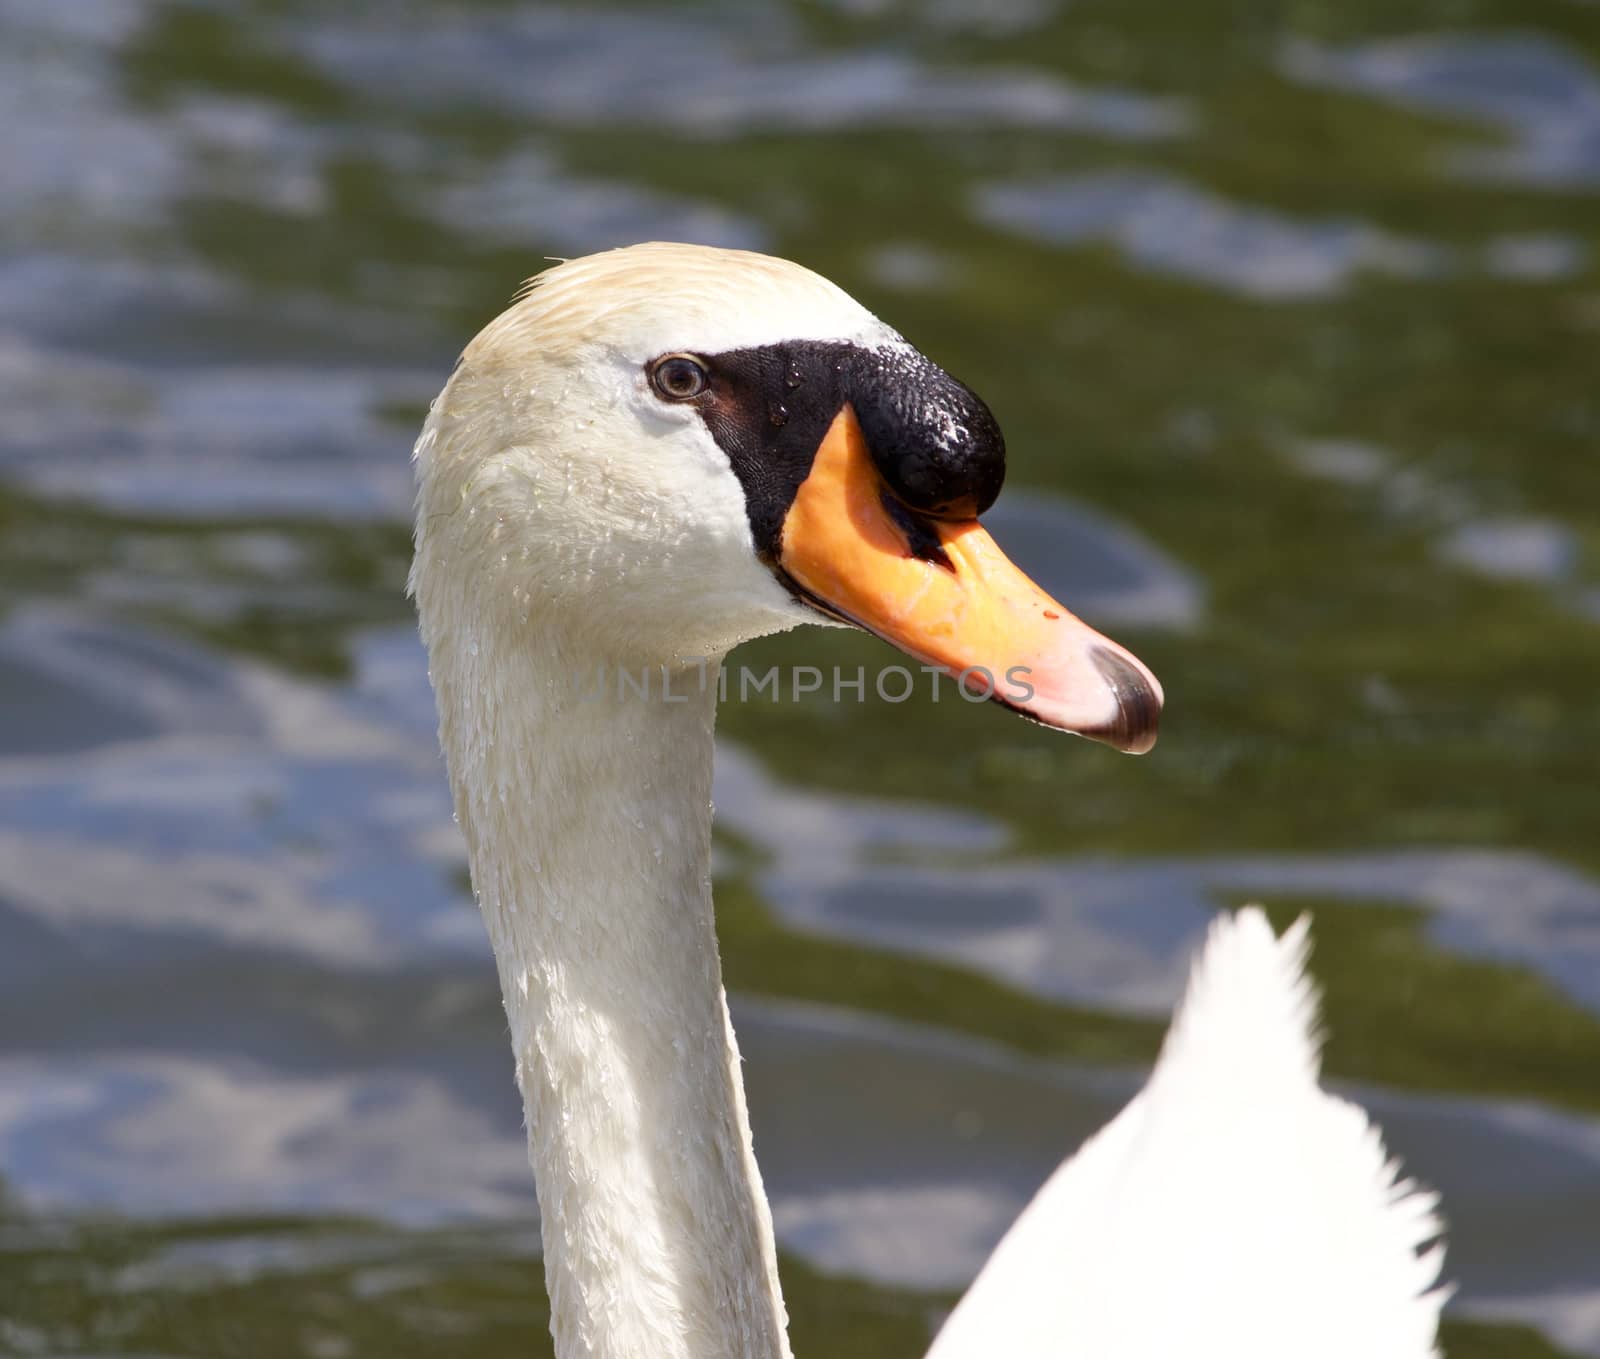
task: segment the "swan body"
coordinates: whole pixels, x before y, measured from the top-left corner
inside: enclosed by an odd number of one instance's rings
[[[547,272],[469,345],[418,439],[416,549],[412,578],[458,816],[503,992],[539,1200],[554,1342],[561,1359],[784,1359],[789,1353],[771,1219],[753,1152],[736,1044],[724,997],[711,901],[711,768],[718,665],[739,641],[809,622],[859,625],[1038,721],[1136,752],[1153,743],[1161,687],[1135,657],[1080,622],[1008,563],[974,518],[998,493],[1004,445],[987,407],[839,289],[795,264],[740,252],[655,243],[565,263]],[[1258,913],[1217,925],[1149,1087],[1050,1182],[1008,1236],[934,1344],[937,1358],[1197,1355],[1423,1356],[1431,1353],[1440,1297],[1431,1200],[1397,1180],[1363,1114],[1319,1091],[1303,930],[1276,941]]]

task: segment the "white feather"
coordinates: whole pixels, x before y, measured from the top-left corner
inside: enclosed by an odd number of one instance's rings
[[[1310,934],[1305,917],[1278,939],[1260,911],[1252,908],[1214,923],[1150,1080],[1123,1112],[1055,1173],[1007,1234],[941,1332],[928,1359],[1006,1355],[1018,1359],[1153,1359],[1184,1355],[1193,1359],[1419,1359],[1432,1355],[1444,1290],[1437,1287],[1443,1257],[1436,1197],[1403,1178],[1362,1109],[1320,1089],[1316,995],[1304,968]]]

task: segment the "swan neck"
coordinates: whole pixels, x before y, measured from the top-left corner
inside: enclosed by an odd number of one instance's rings
[[[771,1219],[752,1152],[738,1053],[726,1006],[712,912],[710,846],[715,667],[653,668],[654,684],[637,690],[653,667],[632,664],[633,683],[619,686],[616,666],[534,631],[498,628],[471,638],[428,636],[444,741],[477,897],[494,947],[509,1023],[539,1200],[552,1325],[558,1359],[788,1359]]]

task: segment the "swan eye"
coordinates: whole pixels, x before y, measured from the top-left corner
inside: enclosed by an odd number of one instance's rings
[[[702,394],[709,385],[709,375],[705,365],[694,357],[680,354],[667,356],[655,362],[650,369],[650,381],[657,395],[668,401],[686,401]]]

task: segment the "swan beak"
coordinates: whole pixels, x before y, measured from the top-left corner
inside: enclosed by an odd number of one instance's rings
[[[877,471],[853,408],[847,403],[835,418],[783,522],[779,566],[798,592],[821,611],[874,633],[911,656],[958,679],[965,686],[1050,727],[1088,737],[1129,753],[1145,753],[1155,744],[1164,691],[1152,673],[1134,656],[1075,617],[1011,563],[976,519],[938,520],[914,513],[893,497]]]

